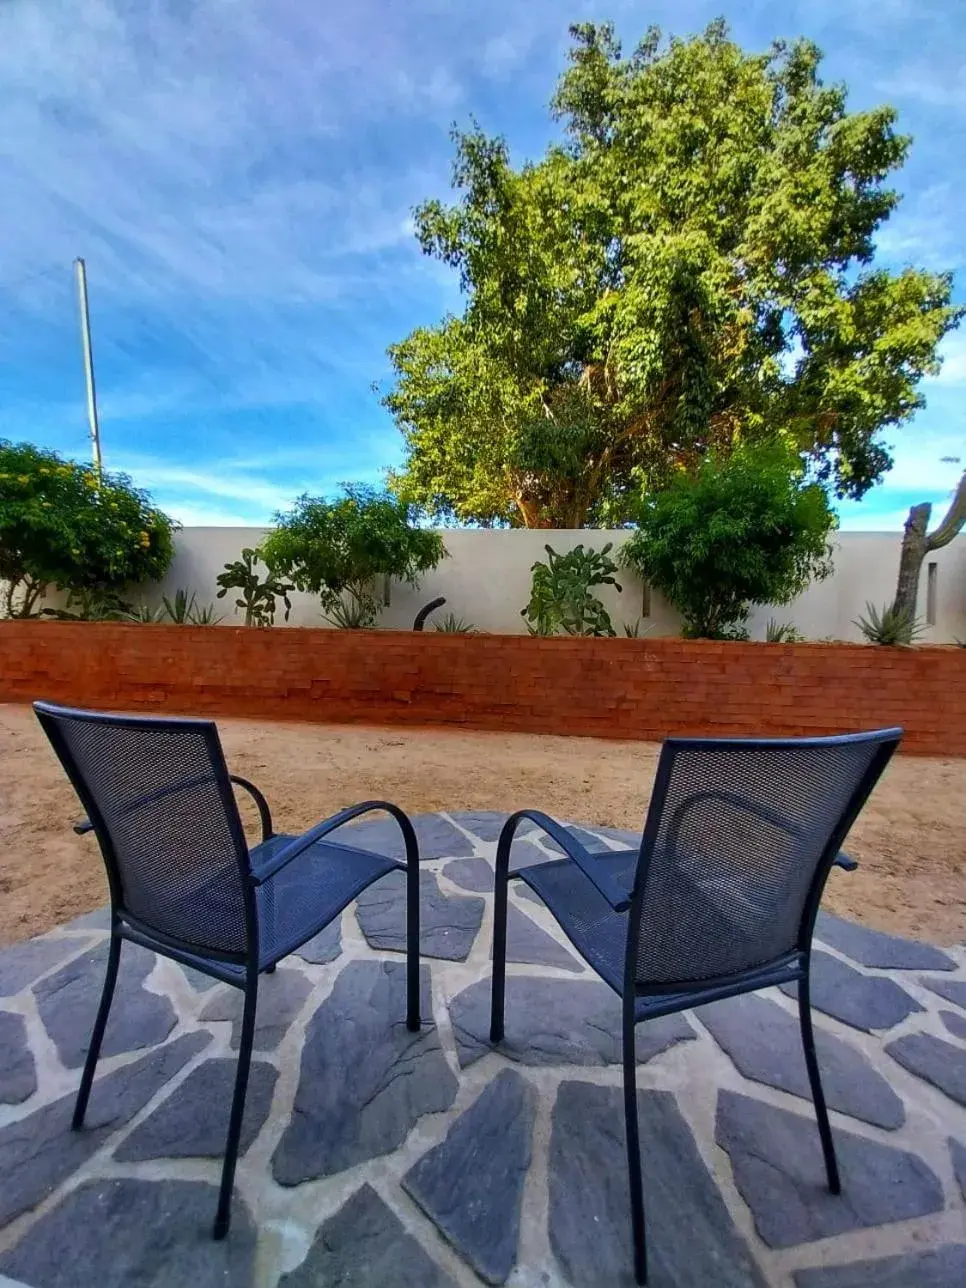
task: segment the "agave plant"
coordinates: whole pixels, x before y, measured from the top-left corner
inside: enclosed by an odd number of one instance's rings
[[[866,606],[866,616],[860,616],[854,623],[869,641],[879,645],[908,647],[925,629],[924,623],[909,612],[893,605],[886,605],[880,610],[867,601]]]
[[[355,594],[350,589],[345,596],[338,599],[331,606],[328,613],[323,615],[324,619],[338,629],[350,630],[373,629],[375,622],[376,607],[369,597]]]
[[[124,621],[142,624],[153,624],[162,622],[166,615],[166,610],[163,605],[153,608],[142,601],[141,603],[125,612],[121,616]]]
[[[162,595],[162,604],[165,615],[173,624],[184,625],[189,624],[191,615],[195,610],[196,596],[194,592],[189,593],[185,588],[180,588],[175,591],[173,599],[166,595]]]
[[[211,603],[203,607],[197,605],[195,592],[188,593],[187,589],[179,588],[172,599],[166,595],[162,597],[163,613],[172,623],[179,625],[212,626],[223,620]]]
[[[804,638],[801,632],[791,623],[779,623],[776,619],[770,618],[766,626],[765,641],[771,643],[790,643],[801,642]]]
[[[223,614],[217,614],[214,604],[210,603],[203,607],[196,606],[191,611],[188,618],[188,624],[196,626],[215,626],[223,620]]]
[[[643,620],[639,618],[633,623],[629,623],[625,622],[623,626],[624,635],[628,638],[642,638],[650,634],[654,627],[654,623],[644,624]]]
[[[438,622],[434,623],[434,628],[437,632],[470,634],[477,633],[475,625],[451,612],[443,616]]]

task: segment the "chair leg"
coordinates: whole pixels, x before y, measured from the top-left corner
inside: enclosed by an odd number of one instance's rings
[[[407,888],[407,963],[407,1030],[417,1032],[420,1028],[420,884],[417,853],[408,857],[406,878]]]
[[[234,1091],[233,1095],[217,1211],[212,1236],[217,1240],[223,1239],[228,1231],[233,1187],[250,1067],[254,1036],[258,983],[256,974],[246,985],[243,1017]]]
[[[807,972],[798,983],[798,996],[801,1032],[808,1075],[815,1109],[830,1192],[835,1195],[842,1192],[833,1138],[821,1080],[813,1033],[810,1000],[809,976]]]
[[[507,864],[501,864],[499,857],[496,865],[492,962],[490,1042],[495,1043],[502,1041],[504,1036],[506,954],[508,891],[508,879]]]
[[[636,1058],[635,1027],[632,1011],[629,1017],[625,1015],[623,1030],[623,1079],[626,1141],[634,1255],[634,1267],[635,1281],[638,1285],[647,1285],[646,1239],[636,1081]]]
[[[117,976],[122,942],[120,936],[112,933],[104,985],[88,1049],[72,1120],[72,1130],[78,1130],[83,1125],[101,1046],[112,1002]]]

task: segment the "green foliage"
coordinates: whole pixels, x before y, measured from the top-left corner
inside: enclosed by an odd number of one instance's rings
[[[138,624],[156,624],[164,621],[167,614],[163,604],[153,609],[142,601],[141,603],[124,611],[120,615],[121,620]]]
[[[720,21],[696,39],[664,41],[654,29],[626,59],[608,26],[574,26],[570,62],[551,104],[568,137],[537,162],[513,169],[505,142],[476,130],[455,134],[455,206],[430,200],[416,211],[416,233],[424,252],[457,270],[467,303],[462,315],[413,332],[389,350],[396,380],[385,401],[405,439],[406,467],[392,483],[398,494],[446,519],[535,527],[619,524],[633,517],[639,495],[661,489],[682,465],[690,471],[707,455],[784,432],[840,496],[859,497],[891,466],[882,431],[905,423],[920,405],[919,380],[938,371],[937,344],[963,313],[951,305],[951,277],[910,267],[893,274],[874,265],[876,237],[899,200],[889,183],[910,148],[888,106],[849,113],[844,87],[821,82],[819,50],[805,39],[757,55],[743,52]]]
[[[866,616],[860,616],[854,623],[871,643],[886,646],[910,646],[925,630],[924,623],[907,610],[891,605],[886,605],[881,609],[877,609],[872,603],[866,602]]]
[[[217,613],[215,606],[210,602],[204,606],[195,606],[189,617],[189,624],[195,626],[215,626],[223,620],[223,615]]]
[[[273,626],[277,599],[281,597],[285,605],[284,619],[288,622],[291,609],[290,592],[295,588],[268,572],[263,580],[254,568],[260,553],[252,548],[242,548],[241,559],[225,564],[223,572],[215,579],[221,588],[217,593],[216,598],[224,598],[229,590],[237,588],[241,593],[235,601],[236,607],[245,609],[245,626]]]
[[[333,501],[302,496],[290,513],[277,516],[278,526],[261,545],[259,552],[273,578],[286,578],[299,590],[320,596],[324,610],[332,614],[357,611],[350,606],[337,607],[347,590],[359,606],[365,605],[372,625],[380,608],[376,587],[383,578],[395,578],[417,587],[421,573],[436,567],[447,551],[437,533],[414,526],[415,513],[405,502],[363,486],[346,486],[344,496]]]
[[[632,624],[625,622],[623,628],[625,638],[642,638],[648,635],[653,628],[653,624],[644,625],[640,618]]]
[[[191,615],[194,611],[196,600],[195,592],[191,592],[190,597],[186,588],[178,588],[172,598],[166,595],[162,595],[162,604],[164,613],[170,622],[177,625],[185,625],[190,624]]]
[[[448,633],[474,634],[478,631],[473,624],[450,611],[434,624],[434,629],[439,632]]]
[[[731,455],[711,454],[691,474],[680,470],[663,491],[647,499],[640,515],[639,528],[622,550],[622,561],[663,594],[683,614],[685,635],[710,638],[748,638],[743,626],[752,604],[784,604],[805,590],[811,578],[822,578],[832,571],[827,537],[836,523],[823,487],[806,479],[793,449],[779,443],[737,449]]]
[[[114,592],[106,592],[96,588],[91,590],[85,589],[69,592],[65,606],[61,608],[43,608],[40,615],[62,620],[87,621],[107,621],[123,619],[128,610],[126,603]]]
[[[184,588],[178,588],[175,593],[173,599],[162,595],[162,617],[157,618],[140,617],[141,621],[162,620],[164,616],[175,625],[212,626],[217,624],[222,620],[211,603],[203,607],[197,604],[195,591],[190,593]]]
[[[769,643],[792,643],[803,642],[805,637],[792,623],[780,623],[774,618],[770,618],[766,626],[765,641]]]
[[[153,506],[148,494],[134,487],[125,475],[105,473],[100,479],[93,467],[68,460],[28,443],[14,444],[0,438],[0,581],[6,583],[1,613],[7,616],[32,616],[48,587],[75,594],[119,594],[126,585],[161,579],[173,556],[172,521]]]
[[[557,554],[549,544],[545,546],[548,557],[547,563],[535,562],[532,566],[531,599],[521,615],[528,620],[530,634],[548,636],[563,632],[569,635],[614,637],[615,633],[611,619],[600,600],[590,592],[594,586],[612,585],[621,590],[613,575],[619,568],[610,555],[613,543],[608,543],[599,550],[585,549],[581,543],[564,555]]]
[[[355,630],[374,629],[379,606],[374,596],[369,594],[357,595],[353,590],[347,590],[344,595],[331,601],[328,614],[323,615],[325,620],[338,629]]]

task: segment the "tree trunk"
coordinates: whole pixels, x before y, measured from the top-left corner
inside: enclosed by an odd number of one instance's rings
[[[915,615],[919,581],[922,564],[928,551],[927,530],[932,507],[930,503],[922,503],[911,508],[906,522],[901,552],[894,609],[911,618]]]
[[[553,526],[544,509],[538,502],[528,500],[518,495],[517,504],[526,529],[549,529]]]
[[[950,543],[966,523],[966,472],[964,472],[945,518],[931,535],[927,532],[931,509],[931,503],[922,503],[911,508],[906,523],[901,553],[894,609],[902,612],[911,618],[915,616],[919,580],[922,564],[928,554]]]

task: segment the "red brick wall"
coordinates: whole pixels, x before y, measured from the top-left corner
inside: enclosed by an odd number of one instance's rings
[[[200,628],[148,625],[0,622],[0,701],[21,702],[42,698],[91,707],[329,722],[460,726],[466,728],[659,740],[669,734],[816,734],[900,724],[906,729],[904,750],[937,755],[966,755],[966,650],[954,648],[891,649],[854,645],[768,645],[656,639],[605,640],[292,629]]]

